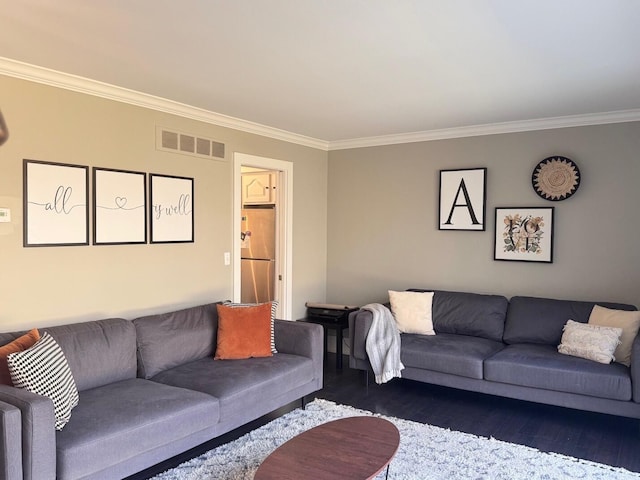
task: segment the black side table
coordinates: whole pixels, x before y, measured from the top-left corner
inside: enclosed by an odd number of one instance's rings
[[[297,320],[300,321],[322,325],[324,329],[324,352],[326,357],[328,350],[328,344],[327,340],[328,334],[328,330],[332,329],[336,331],[336,368],[341,370],[343,361],[342,357],[343,353],[343,330],[348,328],[348,315],[344,315],[343,318],[337,320],[329,319],[330,320],[316,317],[308,317]]]

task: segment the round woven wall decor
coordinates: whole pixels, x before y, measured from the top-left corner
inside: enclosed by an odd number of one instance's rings
[[[553,156],[545,159],[538,163],[533,172],[532,177],[532,184],[534,189],[539,196],[547,200],[554,201],[559,201],[567,199],[576,192],[580,184],[580,173],[578,167],[571,159],[560,156]]]

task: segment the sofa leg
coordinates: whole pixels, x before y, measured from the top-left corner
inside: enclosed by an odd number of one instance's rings
[[[301,399],[301,408],[304,410],[306,410],[306,404],[307,404],[306,400],[306,396],[303,396]]]

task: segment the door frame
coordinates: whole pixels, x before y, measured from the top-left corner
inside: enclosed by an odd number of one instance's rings
[[[278,310],[278,318],[292,320],[292,268],[293,246],[292,225],[293,163],[286,161],[246,154],[234,151],[233,164],[233,228],[232,232],[233,258],[233,296],[234,302],[239,302],[241,297],[241,242],[240,238],[242,201],[241,196],[241,166],[254,167],[277,172],[278,178],[276,193],[278,197],[278,216],[277,233],[279,237],[278,258],[275,275],[280,295]],[[282,276],[282,280],[278,281],[278,276]]]

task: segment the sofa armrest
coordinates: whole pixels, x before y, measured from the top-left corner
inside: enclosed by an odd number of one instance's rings
[[[21,441],[22,437],[21,432],[22,428],[21,423],[21,413],[18,408],[10,404],[0,401],[0,478],[11,480],[22,480],[23,476],[22,471],[22,448]]]
[[[373,318],[372,312],[368,310],[358,310],[349,315],[349,332],[350,337],[349,342],[350,351],[349,358],[349,367],[357,369],[368,370],[370,365],[366,351],[366,339],[372,324]]]
[[[18,408],[21,414],[22,464],[23,480],[53,480],[56,476],[56,445],[54,411],[53,404],[49,398],[30,392],[26,390],[0,384],[0,401],[5,402]]]
[[[274,325],[274,332],[276,348],[278,352],[298,355],[310,358],[313,362],[314,374],[315,379],[322,380],[323,376],[324,338],[323,326],[316,324],[275,319]]]
[[[640,403],[640,333],[634,340],[632,347],[630,370],[632,385],[632,397],[634,402]]]

